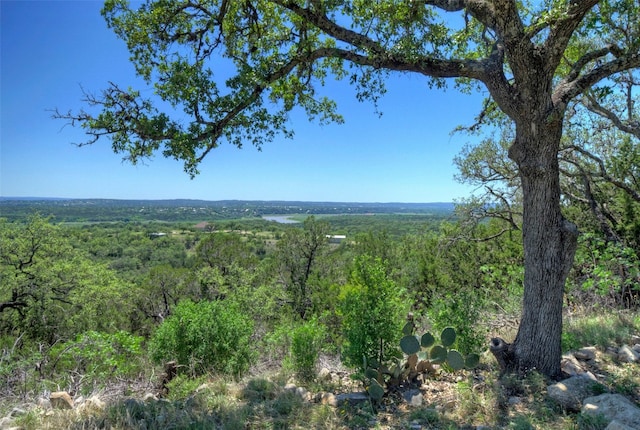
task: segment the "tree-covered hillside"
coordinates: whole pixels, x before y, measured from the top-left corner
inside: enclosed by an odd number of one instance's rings
[[[520,312],[523,289],[523,260],[521,235],[504,220],[467,217],[461,207],[456,217],[410,214],[312,215],[295,224],[280,224],[251,217],[220,220],[213,218],[204,224],[186,220],[179,222],[62,222],[37,214],[0,222],[0,374],[3,399],[34,399],[50,391],[65,390],[79,398],[127,380],[133,386],[145,380],[160,384],[158,376],[167,362],[177,362],[176,375],[183,384],[216,377],[242,378],[266,366],[303,384],[315,383],[320,356],[340,361],[374,397],[377,392],[366,377],[373,362],[391,368],[399,353],[408,314],[417,333],[426,330],[437,333],[447,327],[455,328],[456,342],[448,347],[466,353],[486,351],[490,336],[512,338]],[[607,242],[598,230],[585,231],[565,293],[566,313],[583,313],[586,308],[612,312],[638,308],[640,292],[638,249],[626,244]],[[382,371],[379,384],[384,399],[391,400],[396,380]],[[565,350],[581,346],[582,335],[568,328],[562,338]],[[499,368],[491,355],[483,355],[481,367],[498,375]],[[180,389],[170,384],[155,394],[177,396]],[[630,386],[631,397],[640,396],[640,383]],[[338,243],[329,239],[335,234],[347,236]],[[587,215],[572,205],[567,212]],[[436,381],[447,373],[429,374]],[[111,216],[120,217],[117,206]]]

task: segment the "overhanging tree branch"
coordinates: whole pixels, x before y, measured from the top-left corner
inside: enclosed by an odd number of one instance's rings
[[[640,52],[633,52],[619,56],[613,60],[604,64],[595,67],[595,68],[572,81],[563,80],[556,88],[553,98],[555,103],[567,103],[597,83],[620,72],[640,67]],[[613,52],[610,47],[608,52]],[[601,50],[596,52],[600,54]]]

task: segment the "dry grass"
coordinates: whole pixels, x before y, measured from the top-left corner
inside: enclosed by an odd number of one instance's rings
[[[95,393],[106,400],[105,406],[78,407],[65,411],[45,409],[29,404],[1,401],[3,411],[10,411],[18,405],[22,410],[9,424],[25,430],[38,429],[115,429],[221,429],[225,430],[258,429],[472,429],[477,428],[523,430],[529,429],[570,430],[588,430],[602,428],[602,422],[564,411],[546,397],[547,380],[534,372],[523,379],[507,375],[500,380],[491,358],[486,355],[482,367],[477,371],[455,374],[443,374],[423,384],[424,405],[417,407],[408,406],[399,393],[391,393],[378,405],[366,404],[337,408],[306,400],[284,388],[290,375],[281,373],[255,374],[238,384],[215,377],[195,382],[186,380],[176,381],[168,399],[142,401],[140,395],[118,396],[113,393],[127,391],[121,387],[115,390]],[[640,316],[595,315],[571,316],[565,332],[577,346],[598,345],[597,369],[591,369],[598,375],[605,390],[619,392],[640,404],[640,364],[619,364],[606,351],[606,346],[628,342],[631,335],[640,335]],[[307,388],[313,393],[322,391],[349,390],[354,388],[317,383]]]

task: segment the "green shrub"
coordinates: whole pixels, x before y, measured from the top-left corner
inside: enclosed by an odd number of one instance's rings
[[[486,330],[479,322],[481,317],[483,302],[481,297],[473,291],[464,291],[459,294],[452,293],[439,296],[433,299],[433,303],[428,312],[429,319],[432,323],[435,330],[439,331],[449,326],[455,327],[457,334],[457,338],[455,347],[464,351],[476,351],[485,348]]]
[[[366,362],[376,361],[383,364],[399,353],[399,341],[402,335],[402,329],[409,306],[409,299],[404,290],[388,278],[384,265],[379,258],[375,259],[366,255],[356,258],[355,267],[348,282],[341,291],[339,309],[342,316],[342,329],[346,344],[343,351],[344,360],[347,365],[358,368],[364,371],[367,366]]]
[[[78,335],[75,339],[55,345],[49,352],[50,366],[49,370],[54,378],[56,374],[80,373],[89,381],[102,381],[114,377],[130,377],[141,371],[142,347],[143,338],[124,331],[119,331],[113,334],[93,331],[89,331]]]
[[[295,328],[291,334],[291,360],[293,368],[299,378],[304,381],[312,380],[315,374],[315,366],[321,349],[325,331],[324,327],[315,318]]]
[[[207,382],[207,376],[201,376],[196,378],[192,378],[186,375],[182,374],[177,376],[167,383],[168,399],[176,401],[186,399],[196,391],[201,386]]]
[[[253,359],[253,355],[250,340],[253,330],[253,321],[236,306],[225,301],[205,301],[197,303],[182,301],[176,307],[174,313],[161,324],[151,339],[150,349],[153,360],[159,363],[174,360],[195,375],[201,375],[211,371],[239,377],[247,371]]]

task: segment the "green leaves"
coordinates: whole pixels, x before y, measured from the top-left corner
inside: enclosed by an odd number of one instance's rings
[[[402,321],[408,308],[408,299],[403,289],[395,284],[387,275],[385,266],[380,259],[375,259],[365,255],[356,259],[355,266],[348,284],[344,286],[341,292],[339,308],[342,315],[342,329],[346,344],[344,350],[344,359],[346,364],[363,370],[363,356],[368,363],[374,360],[380,363],[385,363],[393,358],[398,347],[402,326],[398,321]],[[411,347],[415,348],[418,340],[413,338]]]
[[[215,371],[236,377],[240,376],[247,371],[253,359],[251,340],[253,329],[253,321],[236,306],[221,301],[194,303],[190,301],[182,301],[175,309],[173,314],[162,323],[151,339],[150,349],[155,362],[163,362],[176,359],[179,365],[190,367],[192,372],[200,375],[210,371]]]

